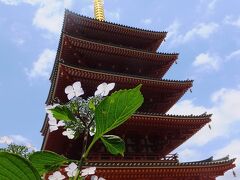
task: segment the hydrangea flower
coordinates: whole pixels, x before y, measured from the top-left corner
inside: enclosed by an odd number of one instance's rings
[[[86,176],[95,174],[96,168],[97,167],[88,167],[90,168],[83,169],[81,172],[81,176],[84,177]]]
[[[70,139],[74,139],[74,137],[75,131],[74,131],[71,129],[67,128],[65,132],[64,130],[62,133],[63,135],[68,137]]]
[[[96,175],[92,176],[91,175],[91,180],[106,180],[104,178],[96,176]]]
[[[49,125],[50,132],[52,132],[58,130],[58,127],[63,126],[66,124],[62,121],[57,122],[57,120],[52,116],[54,115],[50,114],[48,116],[49,120],[48,123],[50,126]]]
[[[78,97],[84,94],[84,92],[81,86],[81,82],[78,81],[74,83],[73,84],[72,86],[70,85],[65,88],[65,93],[66,93],[69,100],[70,100],[75,97]]]
[[[70,165],[69,163],[69,166],[65,168],[65,170],[67,173],[68,177],[74,177],[76,175],[77,171],[77,165],[75,163],[71,163]]]
[[[0,144],[5,144],[9,145],[9,144],[13,143],[13,139],[7,136],[3,136],[1,137],[0,138]]]
[[[60,173],[62,172],[59,171],[57,171],[55,172],[47,178],[50,180],[61,180],[65,179],[65,176]]]
[[[110,83],[108,84],[104,82],[105,83],[100,84],[97,88],[97,90],[96,90],[94,95],[96,96],[100,95],[101,96],[107,96],[111,90],[115,87],[115,83]]]

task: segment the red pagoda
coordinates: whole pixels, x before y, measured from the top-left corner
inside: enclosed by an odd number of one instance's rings
[[[166,113],[184,94],[191,87],[193,81],[189,80],[183,81],[167,80],[161,79],[178,57],[177,53],[169,54],[156,52],[158,48],[167,35],[167,32],[158,32],[140,29],[112,23],[104,21],[104,19],[95,19],[79,15],[70,11],[66,10],[64,20],[60,41],[51,77],[51,87],[46,103],[49,104],[57,97],[61,102],[67,102],[67,98],[64,92],[64,87],[77,81],[81,81],[86,97],[92,96],[96,88],[100,83],[105,82],[109,83],[116,82],[115,90],[128,88],[132,88],[139,84],[142,84],[142,92],[144,96],[144,103],[137,113],[136,113],[124,124],[112,132],[123,138],[126,144],[125,157],[113,156],[108,153],[100,142],[96,144],[89,156],[86,166],[94,166],[98,168],[96,174],[108,180],[209,180],[213,180],[217,177],[223,175],[226,171],[235,167],[234,163],[235,159],[224,158],[215,160],[212,157],[205,160],[194,162],[179,162],[177,154],[168,155],[176,148],[183,143],[198,131],[205,125],[210,122],[211,115],[189,116],[167,115]],[[46,116],[42,131],[44,138],[42,150],[50,150],[70,158],[79,159],[80,155],[79,149],[83,140],[70,140],[61,135],[60,131],[49,133],[48,125]]]

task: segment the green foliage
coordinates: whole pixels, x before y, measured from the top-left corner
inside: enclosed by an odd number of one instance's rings
[[[104,135],[101,139],[106,148],[111,154],[116,155],[120,154],[120,155],[124,156],[125,148],[125,144],[123,140],[119,137],[114,135]]]
[[[140,91],[141,85],[140,85],[136,87],[136,88],[128,90],[121,90],[114,93],[110,96],[106,97],[96,108],[95,118],[96,122],[96,133],[94,138],[99,138],[103,135],[110,131],[114,129],[125,122],[142,104],[143,102],[143,97]]]
[[[109,151],[114,154],[123,154],[124,151],[122,143],[121,144],[119,140],[119,145],[116,145],[116,140],[112,141],[104,139],[103,135],[116,128],[125,122],[142,104],[144,99],[140,91],[141,85],[138,86],[132,89],[126,90],[120,90],[107,97],[96,107],[95,114],[96,128],[96,132],[93,140],[86,152],[84,156],[88,155],[89,152],[94,143],[100,138],[104,141],[103,142]],[[114,148],[115,150],[113,150],[113,146]],[[116,150],[116,148],[120,148],[118,149]]]
[[[69,110],[67,106],[63,105],[59,105],[59,106],[54,107],[56,108],[50,109],[50,110],[55,118],[59,120],[70,121],[76,121],[75,117],[74,116],[70,110]]]
[[[25,158],[28,158],[30,154],[34,153],[31,151],[29,151],[29,148],[23,145],[19,145],[15,144],[11,143],[13,144],[9,144],[6,148],[0,148],[0,152],[8,152],[12,153],[17,154]]]
[[[61,156],[55,153],[48,151],[38,151],[40,152],[36,152],[29,156],[29,159],[33,166],[36,168],[40,175],[42,175],[47,172],[56,170],[57,169],[65,163],[67,163],[69,160],[63,156]]]
[[[92,141],[88,148],[84,148],[82,158],[78,161],[79,167],[79,170],[86,159],[91,148],[97,140],[101,139],[106,148],[111,154],[116,155],[120,154],[120,155],[124,156],[125,148],[125,143],[120,137],[113,135],[104,135],[122,124],[143,104],[143,97],[140,91],[141,85],[129,90],[121,90],[114,93],[110,96],[105,98],[93,97],[86,100],[80,98],[76,98],[65,105],[60,105],[50,110],[52,114],[56,119],[65,121],[65,129],[69,128],[77,134],[76,138],[83,131],[88,132],[96,126],[96,132]],[[3,180],[40,180],[42,175],[56,170],[65,164],[72,162],[72,160],[67,159],[65,157],[49,151],[29,152],[28,147],[12,144],[5,148],[0,149],[0,179]],[[80,170],[74,178],[75,179],[84,179],[84,177],[80,177]],[[86,138],[88,137],[88,133],[86,133]]]
[[[41,178],[39,174],[35,168],[31,165],[29,161],[18,155],[12,153],[6,152],[0,152],[0,179],[3,180],[41,180]]]

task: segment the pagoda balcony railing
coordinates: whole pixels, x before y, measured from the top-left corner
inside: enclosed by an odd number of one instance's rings
[[[175,152],[175,154],[169,154],[163,157],[159,155],[125,155],[124,157],[118,156],[112,156],[108,154],[93,154],[89,155],[88,160],[93,161],[149,161],[166,162],[179,162],[178,160],[178,156]]]

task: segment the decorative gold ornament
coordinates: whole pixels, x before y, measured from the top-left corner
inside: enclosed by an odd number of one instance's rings
[[[103,0],[94,0],[94,14],[96,19],[100,21],[104,21],[105,20],[104,11],[104,4]]]

